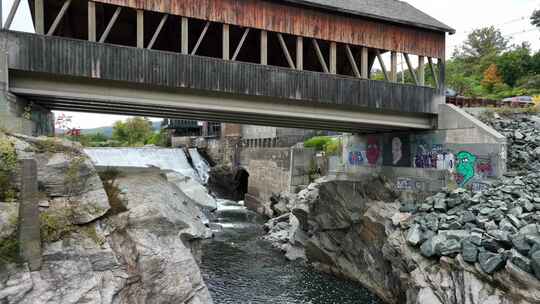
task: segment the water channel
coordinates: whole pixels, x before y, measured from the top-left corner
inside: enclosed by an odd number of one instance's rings
[[[297,303],[314,304],[382,304],[374,295],[360,285],[328,275],[320,273],[301,264],[287,261],[280,252],[272,247],[268,242],[260,239],[264,232],[262,226],[264,220],[256,214],[245,209],[241,204],[230,201],[220,200],[211,226],[215,236],[212,240],[205,241],[203,248],[203,256],[201,270],[210,291],[215,304],[223,304],[280,303],[293,304]]]

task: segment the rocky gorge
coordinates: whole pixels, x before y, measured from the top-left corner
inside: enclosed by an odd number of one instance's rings
[[[426,198],[408,199],[382,177],[372,176],[369,180],[345,181],[329,178],[320,179],[295,195],[278,195],[273,204],[281,216],[272,219],[266,224],[267,238],[290,259],[302,259],[315,268],[354,280],[367,287],[387,303],[429,304],[488,303],[540,303],[540,238],[539,161],[540,131],[537,117],[523,114],[502,115],[494,114],[485,117],[485,121],[508,138],[508,172],[502,179],[494,181],[483,191],[475,193],[463,189],[445,190]]]
[[[0,263],[0,303],[181,303],[200,304],[212,303],[209,292],[202,278],[198,265],[201,254],[200,241],[212,235],[206,224],[206,217],[194,200],[176,185],[187,181],[156,170],[140,172],[134,174],[112,171],[102,172],[100,177],[80,145],[49,138],[33,138],[24,136],[0,134],[3,169],[10,167],[5,164],[21,158],[32,158],[36,160],[38,173],[42,250],[40,270],[31,271],[28,265],[17,260],[18,184],[19,177],[16,170],[9,172],[4,169],[4,178],[11,180],[14,187],[7,188],[8,183],[2,184],[2,198],[8,202],[0,202],[0,246],[2,259]]]

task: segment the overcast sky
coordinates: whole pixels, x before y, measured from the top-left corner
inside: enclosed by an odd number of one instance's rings
[[[540,31],[536,29],[530,24],[529,17],[534,9],[540,9],[540,0],[406,0],[410,4],[452,27],[456,29],[457,33],[448,37],[447,42],[447,53],[449,57],[452,53],[454,48],[460,44],[473,29],[493,25],[499,28],[506,37],[514,43],[529,42],[535,50],[540,49]],[[115,121],[126,117],[119,116],[96,114],[64,113],[72,115],[75,122],[75,127],[88,128],[111,125]],[[28,1],[22,0],[20,9],[13,22],[12,29],[17,30],[33,32],[33,27],[29,17]],[[4,19],[6,17],[13,0],[3,0]]]

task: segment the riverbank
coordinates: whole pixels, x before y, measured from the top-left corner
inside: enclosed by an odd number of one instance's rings
[[[508,117],[495,115],[486,121],[507,136],[509,143],[509,174],[477,193],[461,189],[444,191],[426,199],[405,196],[383,178],[376,176],[359,181],[349,180],[321,179],[296,195],[288,196],[276,204],[287,207],[289,212],[266,223],[269,234],[265,237],[270,240],[291,259],[305,259],[307,263],[320,270],[358,281],[389,303],[427,304],[534,303],[540,302],[540,281],[536,278],[538,267],[536,261],[540,235],[538,221],[540,213],[535,202],[539,172],[537,152],[540,144],[537,118],[520,115]]]

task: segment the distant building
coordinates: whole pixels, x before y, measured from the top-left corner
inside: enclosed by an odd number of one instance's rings
[[[317,135],[328,135],[328,132],[311,130],[289,128],[273,127],[260,126],[246,125],[242,125],[241,134],[242,142],[244,147],[253,148],[287,147],[295,145],[296,143],[305,141],[305,140]]]
[[[162,124],[162,128],[168,130],[169,136],[174,137],[219,137],[221,132],[221,123],[202,121],[182,119],[164,119]]]

